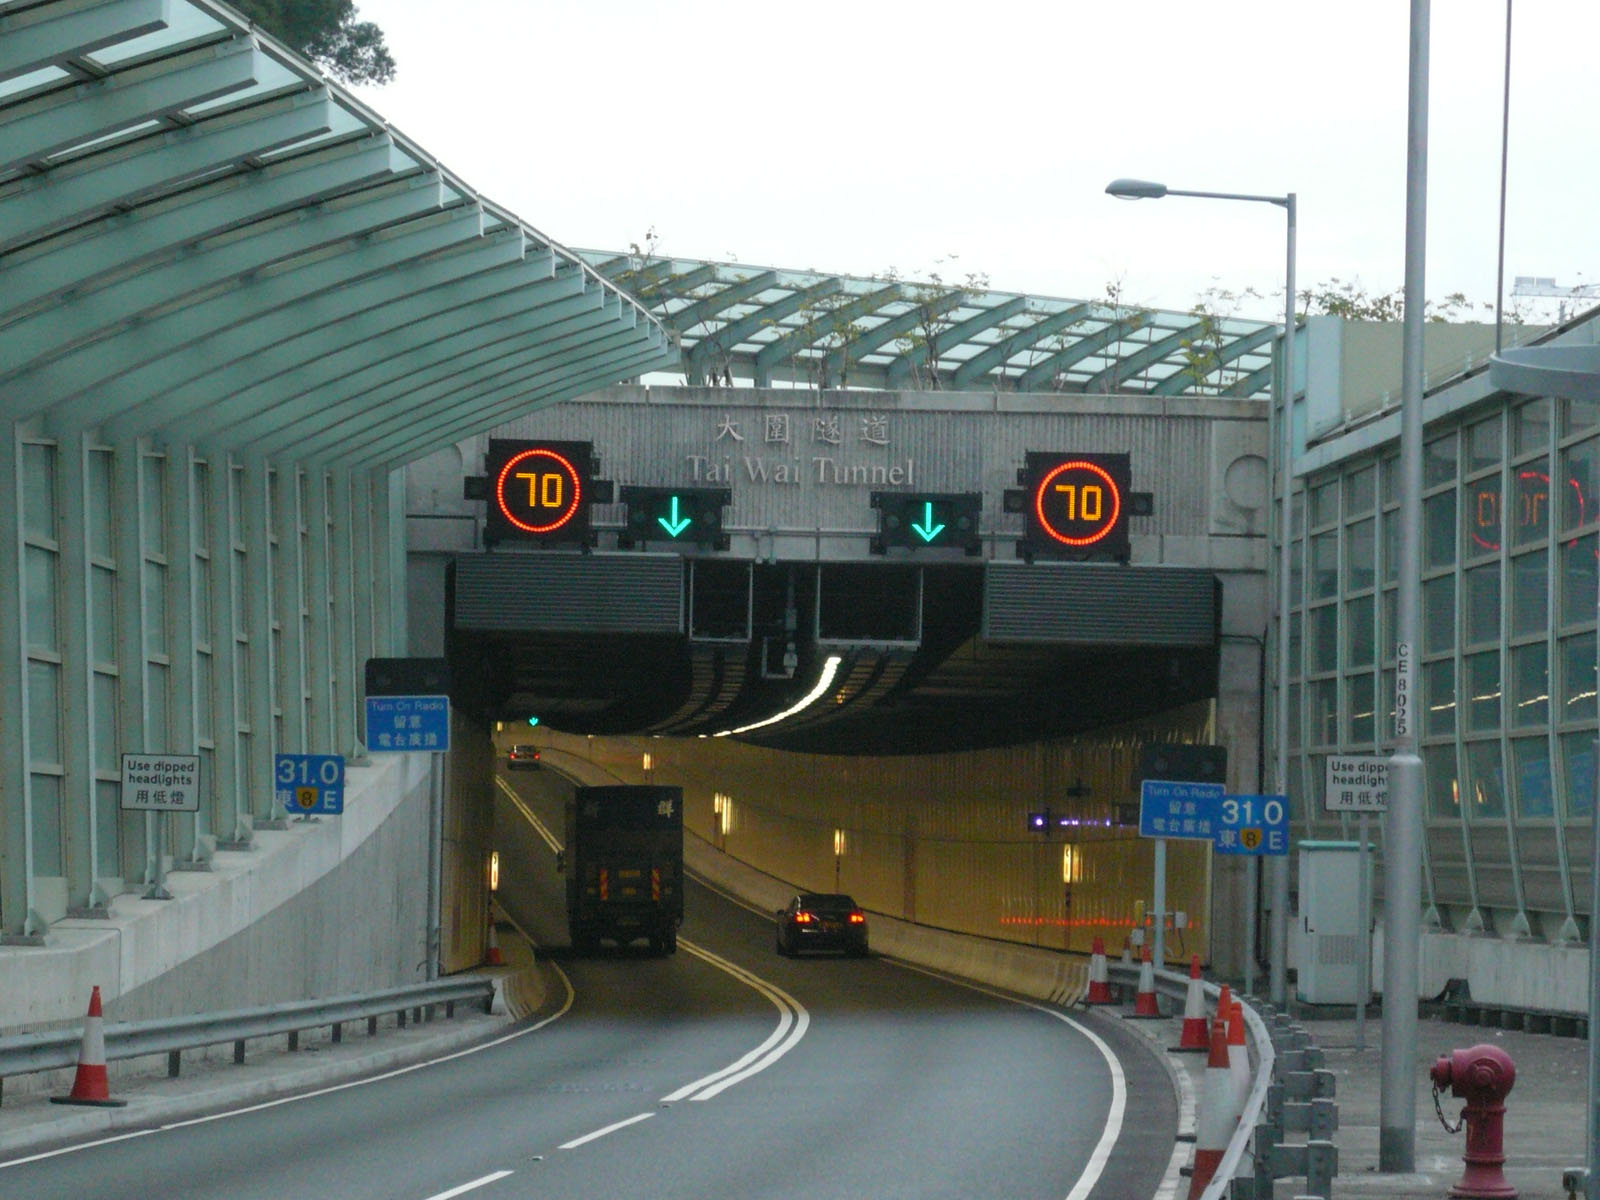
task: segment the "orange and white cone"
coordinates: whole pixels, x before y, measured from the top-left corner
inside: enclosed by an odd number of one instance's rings
[[[1096,935],[1092,942],[1092,951],[1089,966],[1089,981],[1087,994],[1084,1003],[1090,1005],[1101,1005],[1115,1003],[1109,987],[1108,966],[1102,937]]]
[[[1126,966],[1132,966],[1134,962],[1132,950],[1132,931],[1125,937],[1121,958],[1121,963]]]
[[[1237,1111],[1233,1108],[1226,1021],[1219,1018],[1210,1023],[1209,1054],[1198,1111],[1195,1153],[1192,1168],[1189,1200],[1197,1200],[1210,1184],[1223,1157],[1237,1121]]]
[[[1235,1120],[1242,1112],[1251,1088],[1251,1074],[1248,1051],[1245,1039],[1241,1002],[1234,998],[1228,1018],[1227,1029],[1230,1073],[1233,1082],[1234,1094]]]
[[[1199,955],[1192,955],[1189,978],[1179,1045],[1173,1049],[1177,1052],[1205,1052],[1209,1050],[1209,1024],[1204,1012],[1200,959]]]
[[[488,925],[485,964],[490,965],[502,965],[504,961],[497,940],[496,923],[491,912]]]
[[[1123,1014],[1135,1019],[1157,1019],[1161,1017],[1154,986],[1153,969],[1149,948],[1146,947],[1143,952],[1133,1014]]]
[[[51,1103],[107,1107],[119,1107],[127,1105],[127,1101],[111,1099],[109,1093],[100,991],[98,986],[94,986],[91,995],[74,1083],[70,1094],[65,1097],[51,1097]]]

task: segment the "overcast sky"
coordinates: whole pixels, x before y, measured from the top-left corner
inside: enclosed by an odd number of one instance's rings
[[[359,15],[381,25],[399,68],[395,82],[359,93],[386,118],[488,197],[568,247],[625,249],[655,229],[660,254],[867,275],[894,268],[907,277],[986,275],[992,288],[1076,298],[1100,298],[1116,282],[1129,302],[1185,310],[1209,287],[1263,292],[1238,312],[1268,319],[1282,310],[1285,220],[1278,207],[1191,199],[1127,202],[1103,195],[1114,176],[1148,177],[1182,189],[1299,195],[1298,290],[1338,277],[1379,293],[1402,285],[1409,13],[1405,0],[1143,0],[1139,3],[820,0],[799,4],[738,0],[360,0]],[[1600,112],[1592,57],[1600,39],[1600,5],[1590,0],[1521,0],[1514,10],[1506,275],[1552,276],[1563,286],[1599,282]],[[1432,5],[1427,295],[1461,292],[1492,309],[1495,287],[1505,0],[1439,0]]]

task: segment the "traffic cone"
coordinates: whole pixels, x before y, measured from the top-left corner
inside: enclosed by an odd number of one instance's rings
[[[502,965],[504,961],[497,941],[496,924],[492,911],[488,923],[486,956],[485,961],[486,965]]]
[[[1233,1080],[1235,1117],[1242,1113],[1251,1088],[1252,1079],[1244,1031],[1241,1001],[1234,999],[1229,1013],[1227,1027],[1230,1074]]]
[[[1127,966],[1132,966],[1134,962],[1132,951],[1132,937],[1131,932],[1125,936],[1122,950],[1121,961],[1122,965]]]
[[[100,989],[94,985],[91,995],[74,1083],[70,1094],[65,1097],[51,1097],[51,1103],[107,1107],[126,1107],[127,1101],[112,1099],[109,1094]]]
[[[1223,1157],[1237,1120],[1237,1113],[1233,1108],[1226,1021],[1220,1018],[1210,1022],[1209,1054],[1198,1111],[1195,1154],[1192,1167],[1189,1200],[1198,1200],[1212,1180]]]
[[[1159,1019],[1162,1015],[1159,1009],[1154,986],[1153,969],[1149,949],[1147,946],[1143,952],[1133,1014],[1123,1014],[1133,1019]]]
[[[1204,1013],[1200,958],[1197,954],[1191,958],[1190,972],[1179,1046],[1172,1048],[1176,1052],[1205,1052],[1209,1050],[1209,1023]]]
[[[1103,939],[1099,936],[1094,936],[1092,943],[1092,951],[1089,966],[1089,980],[1088,991],[1084,1003],[1088,1005],[1101,1005],[1115,1003],[1109,987],[1108,968]]]

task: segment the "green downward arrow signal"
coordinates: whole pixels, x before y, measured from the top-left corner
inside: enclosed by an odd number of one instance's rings
[[[692,523],[689,517],[679,517],[679,497],[674,495],[671,499],[671,519],[664,517],[657,517],[658,522],[666,531],[669,537],[676,538]]]
[[[929,501],[924,503],[924,522],[920,525],[914,522],[909,526],[926,542],[931,542],[945,527],[943,523],[934,525],[933,503]]]

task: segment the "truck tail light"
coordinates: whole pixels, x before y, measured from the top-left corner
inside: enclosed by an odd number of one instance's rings
[[[807,924],[812,922],[814,918],[808,911],[800,910],[795,913],[794,920],[796,924]]]

